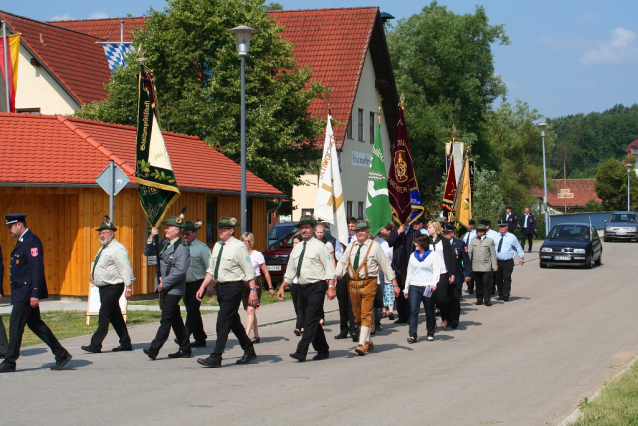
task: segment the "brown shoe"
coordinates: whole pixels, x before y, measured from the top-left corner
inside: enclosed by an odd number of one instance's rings
[[[367,353],[367,351],[375,350],[374,349],[374,344],[371,342],[367,341],[364,346]]]
[[[359,356],[363,356],[366,355],[366,348],[364,345],[360,344],[359,343],[355,349],[355,351]]]

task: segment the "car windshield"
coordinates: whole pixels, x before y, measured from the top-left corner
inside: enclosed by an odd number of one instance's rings
[[[638,221],[638,216],[634,214],[629,213],[625,214],[615,213],[617,214],[612,214],[610,217],[609,222],[613,222],[620,223],[618,222],[637,223]]]
[[[278,240],[290,233],[294,228],[294,224],[278,224],[273,227],[270,231],[268,235],[269,240]]]
[[[571,225],[558,225],[553,228],[550,232],[548,236],[549,239],[562,239],[589,240],[590,238],[590,232],[587,226]]]
[[[299,235],[299,231],[298,230],[294,230],[278,240],[269,247],[271,249],[277,248],[284,245],[292,245],[294,241],[292,241],[294,236]]]

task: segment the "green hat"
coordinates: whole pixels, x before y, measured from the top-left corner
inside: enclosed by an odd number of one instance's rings
[[[487,226],[485,224],[479,223],[481,224],[476,225],[475,230],[478,231],[480,230],[485,231],[487,230]]]
[[[101,232],[99,231],[106,230],[117,231],[117,229],[110,220],[109,216],[104,216],[104,220],[96,230],[96,231]]]
[[[200,220],[196,222],[190,221],[186,221],[183,227],[183,230],[187,230],[195,232],[200,229],[204,222]]]
[[[184,222],[183,218],[176,216],[170,216],[167,221],[163,223],[164,225],[169,226],[174,226],[179,228],[183,228],[184,226]]]
[[[365,220],[358,220],[356,225],[355,227],[355,231],[361,230],[364,229],[369,229],[370,227],[369,223]]]
[[[217,225],[217,227],[236,227],[240,226],[238,222],[236,217],[221,217]]]
[[[317,225],[317,223],[315,219],[310,215],[304,215],[303,217],[302,215],[298,223],[297,227],[300,227],[307,224],[312,226],[313,227]]]

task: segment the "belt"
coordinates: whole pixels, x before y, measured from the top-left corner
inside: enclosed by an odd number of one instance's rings
[[[203,282],[203,279],[198,279],[194,281],[186,282],[186,284],[190,284],[199,283]]]
[[[325,283],[326,283],[326,280],[324,280],[316,282],[312,283],[300,284],[298,283],[293,285],[298,285],[300,287],[306,287],[311,286],[316,284]]]
[[[501,260],[497,259],[497,262],[513,262],[514,259],[512,258],[513,259]]]
[[[216,281],[215,283],[216,285],[220,285],[233,284],[242,283],[243,285],[243,281],[239,280],[237,281],[222,282]]]

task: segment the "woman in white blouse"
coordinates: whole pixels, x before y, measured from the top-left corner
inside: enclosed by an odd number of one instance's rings
[[[255,271],[255,285],[257,288],[258,299],[261,300],[261,294],[264,278],[268,286],[270,297],[274,297],[275,294],[270,275],[266,265],[264,257],[262,253],[253,249],[254,241],[254,235],[249,232],[245,232],[241,237],[248,250],[252,265]],[[255,310],[256,308],[248,305],[249,288],[248,283],[244,283],[244,289],[242,297],[243,306],[247,313],[246,328],[246,333],[249,337],[251,328],[254,334],[253,343],[260,343],[260,338],[258,328],[258,323]]]

